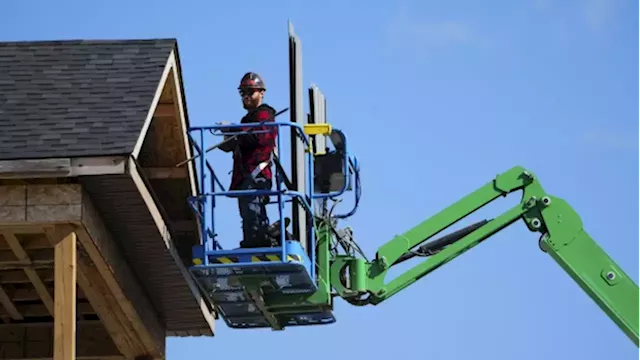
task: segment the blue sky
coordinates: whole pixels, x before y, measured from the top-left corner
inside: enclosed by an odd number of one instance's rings
[[[133,4],[115,0],[92,6],[87,2],[14,1],[3,4],[0,40],[176,37],[179,42],[190,120],[195,125],[238,120],[243,115],[235,86],[247,70],[260,71],[269,86],[268,101],[278,109],[288,106],[287,47],[287,19],[291,19],[303,42],[304,86],[316,83],[327,96],[329,122],[347,132],[351,149],[361,161],[364,195],[358,213],[349,221],[361,246],[372,256],[377,247],[442,209],[516,164],[535,171],[548,192],[566,199],[582,217],[587,231],[638,282],[638,73],[637,2],[617,0],[427,1],[365,2],[328,0],[323,2],[276,1],[209,2],[143,1]],[[351,357],[421,359],[635,359],[638,350],[550,258],[538,250],[537,236],[518,223],[377,307],[356,308],[338,300],[334,311],[339,322],[327,327],[292,329],[282,332],[231,330],[219,321],[216,338],[169,338],[168,359],[241,357],[279,360],[284,355],[308,360]],[[232,199],[221,205],[217,222],[229,248],[239,241],[239,222]],[[481,214],[496,217],[516,200],[517,194]],[[220,173],[230,170],[228,162],[220,160]]]

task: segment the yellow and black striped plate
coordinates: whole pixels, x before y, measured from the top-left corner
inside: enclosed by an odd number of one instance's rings
[[[262,262],[281,262],[281,254],[261,254],[259,255],[251,255],[251,263]],[[219,256],[215,257],[210,255],[209,259],[211,264],[230,264],[239,262],[239,256]],[[287,260],[291,262],[302,262],[301,256],[296,254],[287,254]]]

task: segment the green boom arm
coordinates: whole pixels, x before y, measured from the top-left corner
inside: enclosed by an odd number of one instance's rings
[[[581,220],[574,210],[562,199],[546,194],[534,175],[521,167],[515,167],[497,177],[492,181],[431,218],[385,244],[378,251],[374,260],[370,262],[355,256],[338,255],[333,259],[330,270],[331,284],[338,295],[355,305],[378,304],[392,296],[514,222],[522,218],[531,232],[540,232],[540,247],[558,263],[638,347],[639,288],[596,243],[585,231]],[[405,258],[413,248],[465,217],[498,198],[519,190],[523,191],[522,202],[500,216],[468,231],[466,235],[449,242],[426,260],[389,282],[385,282],[386,273],[392,266]]]

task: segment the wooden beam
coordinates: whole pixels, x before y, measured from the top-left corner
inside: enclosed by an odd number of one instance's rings
[[[147,303],[141,305],[138,301],[135,307],[130,304],[132,300],[138,300],[138,298],[130,298],[130,291],[125,295],[121,286],[135,282],[135,277],[131,272],[127,273],[128,278],[115,278],[112,269],[121,269],[124,262],[119,256],[119,251],[110,238],[96,237],[92,238],[93,234],[102,231],[101,236],[108,236],[106,231],[90,204],[86,204],[87,208],[84,214],[91,234],[86,227],[79,226],[74,230],[77,234],[80,246],[77,259],[78,267],[78,274],[77,281],[82,291],[86,296],[96,313],[102,320],[106,329],[119,352],[128,358],[151,353],[158,355],[159,351],[152,346],[150,350],[138,331],[145,331],[145,323],[137,327],[134,323],[140,318],[136,312],[143,306],[151,306]],[[68,226],[57,226],[53,228],[47,228],[46,233],[51,242],[55,244],[67,231]],[[95,240],[99,240],[101,247],[96,246]],[[104,259],[103,254],[108,254],[108,260]],[[164,346],[164,336],[160,344]],[[161,327],[159,331],[163,331]]]
[[[98,157],[72,158],[32,159],[6,160],[0,161],[0,179],[23,179],[46,178],[72,177],[86,175],[95,175],[122,174],[126,172],[125,166],[127,157],[122,156],[102,156]]]
[[[184,167],[177,168],[175,167],[155,167],[151,168],[144,168],[145,176],[149,179],[186,179],[188,175],[187,169]]]
[[[137,341],[136,348],[136,356],[149,355],[156,357],[163,357],[165,350],[165,327],[144,291],[142,286],[124,258],[89,197],[85,195],[82,208],[84,226],[78,230],[78,236],[84,250],[94,264],[96,269],[104,281],[113,298],[113,307],[119,306],[124,315],[120,323],[123,327],[119,330],[130,335],[130,340]]]
[[[0,358],[16,360],[47,360],[54,360],[54,323],[32,323],[30,324],[0,324],[0,337],[1,353]],[[126,359],[117,350],[100,321],[94,320],[90,321],[78,321],[77,326],[77,344],[76,359],[81,360],[87,359],[98,360],[105,360]]]
[[[47,308],[43,304],[23,303],[16,303],[16,308],[22,315],[25,319],[32,318],[42,318],[51,316]],[[92,306],[89,302],[83,301],[85,302],[76,302],[76,315],[96,315],[96,311],[95,311]],[[0,310],[0,316],[8,315],[8,313]],[[42,320],[38,320],[39,323]]]
[[[38,177],[62,177],[71,172],[71,163],[69,158],[63,158],[61,159],[46,159],[12,160],[0,161],[0,175],[4,178],[15,178]]]
[[[10,229],[5,230],[16,235],[19,239],[22,246],[24,250],[29,251],[34,250],[47,249],[51,248],[51,244],[47,238],[44,234],[39,234],[40,230],[37,226],[35,229],[31,230],[31,234],[18,234]],[[0,241],[0,252],[8,250],[11,251],[11,249],[6,241]],[[2,235],[0,235],[0,240],[3,240]]]
[[[75,360],[76,356],[76,275],[77,268],[76,255],[76,233],[70,232],[64,239],[55,245],[55,276],[54,285],[55,289],[54,296],[55,303],[54,330],[54,360]]]
[[[205,321],[207,322],[212,333],[215,333],[215,311],[209,307],[208,303],[206,302],[192,276],[184,265],[172,241],[169,229],[162,216],[149,190],[146,186],[138,170],[134,160],[130,158],[130,163],[128,168],[132,179],[141,195],[156,225],[160,235],[162,236],[166,247],[173,258],[177,266],[181,272],[195,299],[194,299],[201,310]]]
[[[94,310],[102,321],[105,328],[111,339],[120,352],[127,358],[132,358],[138,353],[144,353],[144,348],[141,347],[129,325],[126,316],[111,293],[102,277],[85,252],[82,250],[78,257],[78,284],[87,297]]]
[[[127,156],[98,156],[95,157],[71,158],[71,177],[93,175],[117,175],[126,173]]]
[[[23,269],[15,269],[13,270],[8,270],[0,272],[0,283],[5,284],[30,284],[31,282],[27,275]],[[36,275],[45,283],[53,284],[53,269],[36,269]]]
[[[87,280],[92,283],[102,282],[103,288],[108,294],[102,292],[92,297],[87,293],[93,305],[99,299],[110,299],[108,305],[109,311],[122,311],[121,321],[108,329],[115,338],[116,332],[125,334],[137,345],[130,347],[133,355],[151,355],[157,357],[164,357],[165,345],[165,325],[154,308],[138,279],[122,255],[117,244],[110,234],[88,196],[79,184],[48,184],[36,185],[0,186],[0,227],[14,229],[21,228],[28,233],[36,226],[40,227],[39,233],[45,228],[50,241],[55,244],[63,236],[53,234],[54,229],[62,223],[74,227],[83,251],[87,254],[86,265],[97,269],[97,275]],[[46,286],[36,279],[37,273],[28,265],[33,265],[33,260],[27,256],[14,234],[3,233],[8,240],[8,246],[18,255],[18,261],[0,263],[0,268],[8,266],[18,267],[24,266],[29,278],[42,293],[45,304],[50,304],[50,298],[45,297]],[[101,319],[111,315],[106,312],[101,314]],[[38,254],[40,250],[33,250],[31,254]],[[3,258],[0,250],[0,260],[9,260]]]
[[[41,300],[35,288],[23,287],[19,287],[9,292],[11,301],[16,302],[32,302]],[[87,299],[81,288],[79,288],[76,293],[76,297],[79,301],[83,301]],[[49,293],[54,293],[53,280],[51,280],[51,284],[45,284],[46,287]],[[4,284],[1,280],[3,279],[0,277],[0,284]],[[44,282],[47,280],[41,278]],[[77,310],[80,312],[80,309]]]
[[[51,296],[43,282],[38,275],[35,268],[26,266],[28,267],[24,267],[24,271],[38,293],[42,301],[52,317],[54,314],[54,302]],[[31,261],[26,251],[22,247],[15,235],[4,231],[2,234],[15,255],[19,260],[24,262],[30,265]]]
[[[0,303],[4,309],[13,320],[23,320],[24,318],[18,310],[11,299],[2,286],[0,286]]]

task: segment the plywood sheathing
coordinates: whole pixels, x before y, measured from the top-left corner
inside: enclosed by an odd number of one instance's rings
[[[178,76],[174,67],[170,70],[163,87],[149,127],[142,144],[141,150],[137,157],[137,161],[140,166],[153,194],[163,209],[165,215],[171,223],[176,224],[175,229],[181,229],[174,234],[174,241],[179,254],[185,266],[191,266],[191,251],[192,247],[199,244],[200,238],[198,224],[187,200],[189,196],[193,195],[188,170],[193,164],[176,167],[176,165],[192,155],[186,152],[185,145],[188,141],[186,134],[188,129],[183,128],[183,113],[180,107]]]

